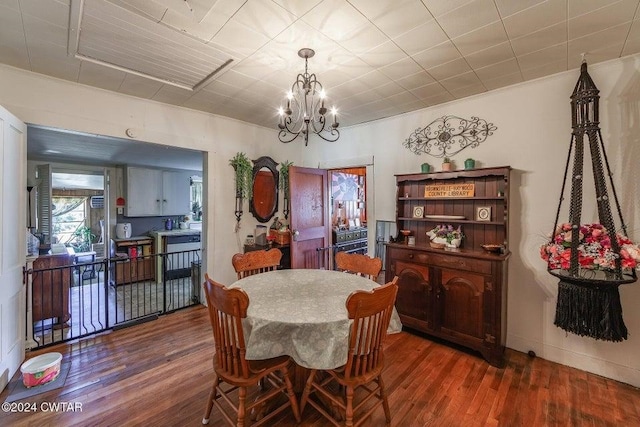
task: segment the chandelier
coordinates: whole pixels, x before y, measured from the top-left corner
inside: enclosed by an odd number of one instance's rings
[[[334,106],[331,111],[333,118],[330,124],[326,121],[327,109],[325,105],[326,94],[320,82],[316,78],[316,74],[308,74],[308,59],[315,55],[315,50],[308,48],[299,49],[298,56],[305,59],[305,67],[304,74],[298,74],[297,78],[287,95],[287,104],[286,108],[279,107],[280,121],[278,125],[280,130],[278,136],[279,140],[284,143],[289,143],[302,134],[307,147],[310,132],[315,133],[323,139],[331,142],[336,141],[340,135],[338,130],[337,111]]]

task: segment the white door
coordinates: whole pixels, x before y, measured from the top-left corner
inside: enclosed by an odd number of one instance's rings
[[[26,260],[26,195],[26,125],[0,106],[0,163],[2,167],[0,173],[0,391],[4,388],[24,359],[25,349],[25,335],[26,287],[23,283],[23,270]]]

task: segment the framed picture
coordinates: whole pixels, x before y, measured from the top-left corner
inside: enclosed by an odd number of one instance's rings
[[[477,207],[476,210],[476,221],[490,221],[491,219],[491,207],[485,206],[487,207]]]
[[[413,218],[423,218],[424,214],[424,207],[420,206],[417,206],[413,208]]]

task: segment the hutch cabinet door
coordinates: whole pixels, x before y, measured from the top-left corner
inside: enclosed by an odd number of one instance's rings
[[[394,274],[398,276],[398,290],[395,307],[398,312],[404,325],[429,330],[433,329],[432,323],[431,292],[432,288],[430,283],[428,267],[416,264],[407,263],[400,261],[395,261],[393,266]]]
[[[483,326],[484,288],[485,276],[463,271],[443,268],[439,269],[440,284],[436,290],[438,302],[436,326],[440,333],[450,335],[459,339],[469,340],[479,344],[484,339]]]

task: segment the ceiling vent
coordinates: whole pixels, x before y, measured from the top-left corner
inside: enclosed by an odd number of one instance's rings
[[[76,58],[122,71],[191,91],[197,91],[226,70],[235,58],[225,49],[213,43],[196,38],[189,34],[154,20],[148,15],[121,7],[118,1],[86,0],[74,0],[71,4],[71,11],[68,38],[68,53]]]

